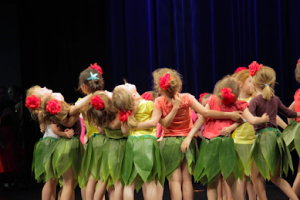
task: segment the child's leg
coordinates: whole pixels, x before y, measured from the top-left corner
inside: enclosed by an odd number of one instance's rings
[[[109,195],[109,199],[112,200],[123,200],[123,187],[120,181],[116,181],[114,185],[114,189],[113,187],[110,187],[108,191]]]
[[[237,182],[237,190],[241,190],[241,194],[243,195],[242,198],[242,200],[245,200],[246,199],[246,195],[247,181],[247,177],[245,174],[243,177],[243,180],[238,179]]]
[[[259,200],[267,200],[266,192],[265,187],[265,185],[262,179],[262,177],[253,159],[252,161],[252,166],[251,170],[250,177],[252,181],[256,192],[259,198]]]
[[[194,198],[194,194],[192,182],[192,178],[188,170],[188,165],[185,158],[184,158],[181,164],[182,183],[182,189],[183,199],[186,200],[193,200]]]
[[[223,200],[222,191],[222,178],[221,174],[218,178],[218,183],[217,190],[218,200]]]
[[[135,179],[136,180],[132,183],[134,184],[129,185],[125,185],[123,193],[123,200],[134,200],[134,191],[136,184],[137,179]]]
[[[42,191],[42,200],[52,200],[53,198],[53,184],[54,180],[50,179],[44,184]]]
[[[62,192],[61,197],[62,200],[72,200],[74,196],[75,179],[74,174],[72,167],[71,167],[62,175],[63,179],[63,188]]]
[[[58,193],[58,200],[61,200],[61,196],[63,188],[64,187],[61,187]]]
[[[280,177],[280,161],[279,161],[276,168],[275,172],[273,176],[271,176],[271,181],[277,186],[292,200],[298,200],[298,198],[297,196],[287,181]]]
[[[182,193],[181,189],[182,181],[182,176],[181,167],[179,166],[174,172],[171,177],[169,182],[169,186],[171,197],[172,200],[182,200]]]
[[[294,192],[295,192],[298,197],[300,196],[300,159],[299,157],[299,161],[297,175],[294,181],[293,186],[293,188],[292,186]]]
[[[51,199],[55,200],[56,198],[56,190],[57,180],[52,180],[51,183],[51,188],[52,194],[51,197],[52,195]]]
[[[96,183],[92,175],[91,174],[86,185],[86,189],[85,193],[86,197],[86,200],[93,200],[94,196]]]
[[[82,200],[86,200],[86,189],[87,188],[83,187],[82,186],[81,191]]]
[[[226,191],[226,199],[228,200],[232,200],[233,198],[232,194],[231,189],[225,180],[223,178],[222,182],[225,184],[223,184],[224,186],[224,190],[222,191]],[[239,191],[239,197],[242,198],[242,191],[243,190]],[[235,187],[237,187],[237,182],[234,184],[236,184]]]
[[[248,182],[247,180],[247,191],[249,199],[250,200],[256,200],[256,194],[253,184]]]
[[[92,199],[97,199],[97,200],[99,199],[103,199],[104,197],[104,200],[105,200],[106,184],[106,183],[101,182],[101,181],[99,178],[97,188],[95,192],[94,193],[94,198]]]
[[[226,186],[226,190],[228,194],[226,195],[228,195],[228,199],[232,199],[237,200],[243,199],[243,191],[238,189],[237,184],[237,179],[236,181],[235,176],[233,172],[227,177],[226,181],[227,185]]]
[[[219,179],[216,179],[216,180],[210,183],[207,187],[207,199],[210,200],[216,200],[218,199],[217,186],[218,188]]]
[[[157,188],[156,181],[153,179],[150,183],[146,181],[143,185],[142,187],[143,189],[143,195],[145,200],[157,200]]]
[[[158,198],[156,199],[161,200],[163,199],[163,195],[164,191],[163,187],[159,181],[157,183],[157,188]]]

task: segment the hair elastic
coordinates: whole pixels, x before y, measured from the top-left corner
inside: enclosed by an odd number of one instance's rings
[[[267,87],[265,86],[269,86],[269,84],[265,84],[264,86]]]

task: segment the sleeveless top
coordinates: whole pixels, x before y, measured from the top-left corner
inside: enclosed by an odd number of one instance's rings
[[[46,126],[45,131],[43,138],[48,137],[52,137],[58,139],[61,137],[59,136],[52,131],[52,124],[50,124]]]
[[[295,106],[295,110],[296,112],[300,112],[300,89],[298,89],[295,94],[294,97]],[[296,118],[296,121],[299,122],[300,122],[300,118]]]

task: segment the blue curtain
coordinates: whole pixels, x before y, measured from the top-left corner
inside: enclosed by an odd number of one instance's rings
[[[300,57],[300,44],[299,31],[300,17],[299,13],[300,1],[271,0],[267,1],[251,0],[204,0],[105,0],[99,1],[63,3],[50,7],[44,7],[33,4],[20,3],[19,8],[21,52],[21,60],[24,85],[29,87],[35,84],[45,85],[63,93],[69,101],[74,101],[74,89],[77,85],[79,72],[95,61],[103,67],[106,89],[111,90],[125,78],[130,82],[136,84],[140,93],[151,89],[152,83],[151,74],[155,69],[165,67],[174,68],[183,75],[183,92],[189,92],[197,97],[199,93],[212,91],[215,83],[225,75],[232,74],[238,66],[248,66],[253,60],[276,69],[277,77],[276,93],[287,106],[292,102],[293,94],[299,86],[294,79],[294,70],[297,61]],[[45,69],[51,69],[45,75]],[[33,79],[32,74],[38,74]]]

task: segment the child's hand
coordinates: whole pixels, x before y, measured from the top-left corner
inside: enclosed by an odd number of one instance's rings
[[[240,111],[235,111],[230,113],[230,117],[233,121],[237,121],[244,118],[241,116],[242,112]]]
[[[182,98],[178,92],[177,95],[176,93],[173,99],[172,97],[172,103],[173,107],[179,108],[180,104],[181,104]]]
[[[263,114],[261,118],[263,119],[265,123],[269,122],[269,117],[266,113],[264,114]]]
[[[187,136],[183,141],[181,145],[181,149],[182,153],[184,153],[189,150],[189,146],[191,142],[191,138],[190,140]]]
[[[45,125],[44,124],[40,124],[40,130],[43,134],[45,131]]]
[[[230,128],[229,127],[225,127],[225,129],[224,127],[220,133],[220,135],[225,136],[227,137],[231,132]]]
[[[161,142],[163,138],[163,135],[161,135],[161,136],[157,141],[157,142]]]
[[[199,129],[199,131],[196,132],[198,133],[196,133],[198,137],[201,137],[199,138],[203,139],[202,133]]]
[[[88,134],[87,133],[84,137],[84,144],[86,144],[88,142],[89,138]]]
[[[67,138],[71,138],[74,134],[74,130],[72,129],[65,129],[64,132],[65,133]]]

